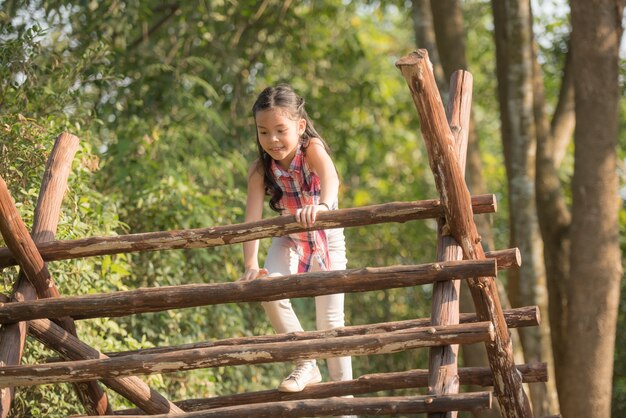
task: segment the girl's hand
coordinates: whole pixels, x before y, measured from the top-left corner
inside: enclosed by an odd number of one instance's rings
[[[265,276],[268,274],[268,270],[264,268],[259,269],[257,268],[250,268],[245,271],[245,273],[237,280],[240,281],[248,281],[253,280],[257,278]]]
[[[296,221],[304,226],[309,227],[313,225],[316,221],[317,213],[321,211],[327,211],[328,207],[325,205],[307,205],[302,208],[297,210],[295,215]]]

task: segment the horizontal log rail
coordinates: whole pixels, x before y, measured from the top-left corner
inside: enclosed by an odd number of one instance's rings
[[[221,346],[293,341],[298,341],[348,336],[373,334],[383,332],[389,332],[418,327],[432,326],[430,318],[417,319],[374,324],[349,326],[327,330],[298,332],[258,336],[229,338],[215,341],[206,341],[173,346],[157,347],[120,352],[106,353],[108,357],[115,357],[139,354],[165,353],[180,350]],[[536,326],[540,323],[539,310],[537,306],[531,306],[511,309],[504,312],[508,327],[514,328]],[[460,318],[460,323],[468,323],[479,322],[477,316],[472,313],[461,313]],[[57,357],[49,360],[49,362],[60,361]]]
[[[201,368],[290,361],[311,358],[322,358],[393,353],[421,347],[455,344],[468,344],[493,340],[493,325],[487,321],[441,327],[421,327],[377,334],[341,337],[319,340],[312,340],[202,348],[155,354],[140,354],[102,359],[96,359],[43,364],[0,367],[0,387],[34,385],[114,378],[129,376],[174,372]]]
[[[250,281],[240,281],[225,283],[196,284],[142,289],[104,294],[73,296],[20,302],[0,303],[0,323],[11,323],[19,321],[68,316],[79,319],[122,316],[139,313],[163,311],[170,309],[228,303],[253,302],[265,301],[296,297],[308,297],[334,293],[355,292],[428,284],[435,281],[496,275],[496,260],[487,259],[474,261],[443,262],[409,266],[375,267],[348,270],[315,272],[277,277],[265,277]]]
[[[243,418],[273,418],[278,417],[287,418],[321,416],[335,416],[347,414],[367,415],[412,414],[434,412],[441,412],[449,410],[472,411],[491,407],[492,397],[491,392],[475,392],[455,395],[439,396],[426,395],[418,396],[373,397],[312,399],[306,400],[277,402],[264,404],[233,406],[198,412],[191,412],[176,416],[183,418],[216,417]],[[111,416],[104,416],[101,418],[115,418],[132,417],[132,415],[115,415]],[[152,415],[153,418],[166,418],[170,415]]]
[[[315,226],[307,228],[296,222],[294,216],[278,216],[259,221],[223,226],[185,230],[162,231],[103,237],[92,237],[73,240],[60,240],[43,243],[36,245],[43,259],[48,261],[124,253],[191,248],[203,248],[234,244],[264,238],[285,235],[303,231],[346,227],[350,227],[433,218],[443,216],[444,211],[438,199],[411,202],[395,202],[319,213]],[[495,195],[480,195],[472,198],[474,214],[496,212]],[[4,247],[0,249],[0,268],[18,264],[8,248]]]
[[[275,389],[198,399],[189,399],[177,402],[176,405],[187,412],[204,410],[229,406],[286,401],[293,401],[303,399],[315,399],[351,395],[358,395],[390,390],[417,388],[423,388],[428,386],[428,370],[416,369],[402,372],[380,373],[363,375],[354,380],[326,382],[309,385],[305,391],[294,393],[284,393]],[[493,386],[493,377],[489,367],[462,367],[457,370],[461,385],[471,385],[487,387]],[[523,378],[524,383],[546,382],[548,378],[546,362],[520,365],[516,366]],[[116,411],[115,415],[142,415],[142,411],[136,408]]]

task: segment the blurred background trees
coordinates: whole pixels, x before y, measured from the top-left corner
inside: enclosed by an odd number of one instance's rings
[[[464,67],[474,75],[473,126],[468,161],[468,183],[473,193],[495,193],[499,200],[499,214],[477,218],[486,245],[500,249],[517,245],[523,252],[524,268],[500,279],[513,306],[539,304],[547,318],[539,334],[521,335],[525,359],[549,361],[550,350],[565,355],[567,338],[575,330],[567,328],[567,291],[583,297],[588,290],[567,284],[570,259],[586,260],[570,249],[570,207],[581,199],[572,187],[575,168],[573,74],[586,74],[582,62],[570,64],[570,5],[564,1],[391,1],[258,1],[134,2],[111,0],[73,3],[46,1],[0,2],[0,173],[8,183],[24,219],[30,224],[46,157],[55,136],[65,129],[81,138],[81,151],[75,160],[58,239],[223,225],[243,221],[246,169],[256,152],[250,107],[263,86],[286,80],[306,98],[309,113],[330,145],[342,181],[341,206],[349,207],[400,200],[429,199],[437,196],[419,132],[419,125],[404,81],[393,65],[397,58],[420,46],[428,48],[443,96],[451,72]],[[235,280],[241,272],[241,249],[237,246],[202,250],[190,250],[103,257],[51,263],[52,274],[64,295],[190,283]],[[79,337],[104,352],[272,332],[258,303],[209,307],[79,322]],[[418,263],[434,261],[436,225],[428,221],[347,230],[349,267]],[[275,387],[288,368],[279,364],[211,369],[147,377],[150,384],[174,400]],[[345,308],[350,325],[428,316],[430,311],[428,287],[347,295]],[[624,59],[617,60],[617,46],[609,47],[596,57],[613,83],[594,89],[608,114],[604,158],[613,158],[617,168],[607,170],[623,187]],[[13,416],[63,416],[82,411],[70,388],[60,385],[18,389]],[[426,352],[413,351],[396,355],[353,358],[355,374],[425,367]],[[613,392],[613,416],[626,413],[626,354],[623,333],[618,333]],[[613,259],[610,273],[591,278],[578,267],[579,282],[606,283],[614,301],[622,273]],[[551,377],[552,387],[531,395],[536,412],[555,414],[557,378]],[[314,326],[312,300],[294,301],[308,330]],[[40,362],[50,355],[36,342],[30,342],[24,362]],[[16,269],[3,270],[3,292],[10,293]],[[574,372],[580,359],[573,356],[563,366]],[[623,209],[613,231],[622,232],[625,220]],[[617,216],[614,201],[601,203]],[[123,408],[124,400],[112,396],[115,408]],[[578,315],[601,315],[576,307]],[[598,249],[614,255],[615,245]],[[623,6],[612,11],[618,23]],[[613,52],[616,61],[602,60]],[[607,190],[617,193],[615,182]],[[617,315],[615,304],[607,309]],[[608,7],[599,1],[598,11]]]

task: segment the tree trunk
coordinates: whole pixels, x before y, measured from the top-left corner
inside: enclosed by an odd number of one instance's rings
[[[433,66],[433,71],[437,85],[443,101],[448,98],[448,81],[452,72],[446,75],[441,64],[435,30],[433,16],[431,10],[430,0],[413,0],[411,4],[412,20],[413,27],[417,48],[422,48],[427,50]],[[463,68],[454,68],[458,70]]]
[[[537,215],[535,191],[536,139],[533,108],[532,33],[529,0],[492,0],[494,17],[499,101],[501,112],[501,128],[508,183],[510,240],[521,248],[523,263],[521,269],[508,273],[509,295],[513,306],[536,304],[548,315],[548,307],[543,250]],[[548,322],[542,328],[519,330],[526,362],[541,361],[546,357],[553,357],[550,348]],[[532,385],[530,392],[535,414],[541,416],[549,414],[552,409],[546,389],[540,385]]]
[[[550,352],[543,344],[551,344],[552,356],[543,355],[542,359],[547,363],[550,377],[546,384],[549,413],[556,413],[560,410],[558,400],[558,389],[561,385],[558,370],[562,369],[567,337],[565,332],[568,271],[569,267],[569,234],[570,214],[566,204],[558,171],[566,147],[573,133],[574,123],[574,108],[573,85],[571,74],[571,52],[567,54],[559,99],[553,118],[551,129],[545,113],[546,106],[542,73],[537,58],[536,43],[533,42],[533,71],[534,113],[537,136],[536,187],[537,213],[544,244],[544,262],[546,270],[546,281],[548,292],[548,311],[543,311],[545,319],[542,323],[542,351],[546,354]]]
[[[618,65],[621,24],[624,2],[612,0],[571,0],[573,69],[575,82],[575,105],[576,117],[574,174],[572,186],[572,209],[570,275],[567,310],[567,331],[569,339],[566,353],[561,403],[563,415],[567,417],[580,416],[599,418],[611,417],[611,387],[616,326],[622,270],[620,257],[618,212],[619,204],[617,167],[618,111]]]

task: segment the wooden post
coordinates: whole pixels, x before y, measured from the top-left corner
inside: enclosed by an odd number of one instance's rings
[[[451,234],[462,247],[465,257],[469,259],[481,259],[485,257],[473,219],[469,194],[454,151],[454,142],[437,89],[428,55],[425,50],[419,50],[398,60],[396,64],[406,80],[419,115],[421,129],[429,156],[429,162],[434,175],[437,188],[441,196],[447,223]],[[491,321],[494,325],[496,333],[496,340],[486,344],[490,365],[494,374],[495,392],[504,414],[509,418],[526,418],[533,417],[529,402],[523,389],[521,376],[515,367],[511,342],[493,277],[479,276],[468,281],[479,319]]]
[[[299,360],[303,359],[393,353],[415,348],[456,343],[469,344],[493,339],[493,325],[487,321],[441,327],[423,327],[383,333],[332,338],[320,340],[254,344],[246,344],[235,346],[220,346],[205,348],[198,348],[167,353],[141,354],[113,358],[63,362],[46,364],[0,367],[0,387],[69,382],[145,374],[164,373],[202,368]]]
[[[265,277],[250,281],[240,281],[225,283],[194,284],[140,289],[110,293],[86,295],[0,304],[0,323],[6,323],[59,316],[70,316],[76,319],[123,316],[137,313],[156,312],[171,309],[229,303],[258,302],[296,297],[307,297],[327,294],[378,290],[396,287],[405,287],[432,283],[436,281],[496,274],[496,260],[479,260],[435,263],[413,266],[374,267],[348,270],[312,272],[278,277]]]
[[[459,163],[461,172],[465,173],[465,166],[472,93],[472,77],[469,72],[458,71],[453,74],[451,79],[447,113],[450,126],[455,138],[455,148]],[[459,379],[457,373],[458,345],[434,347],[429,350],[429,394],[454,394],[459,392]],[[438,282],[433,285],[431,320],[433,325],[446,325],[459,323],[459,310],[460,280]],[[437,261],[463,260],[463,249],[458,245],[453,237],[449,235],[444,217],[438,219]],[[457,411],[449,411],[445,413],[429,414],[429,418],[457,418]]]
[[[78,147],[79,139],[73,135],[64,133],[58,136],[48,159],[35,211],[31,238],[16,209],[4,180],[0,176],[0,215],[3,219],[0,225],[5,242],[17,249],[24,262],[16,284],[13,299],[19,301],[33,300],[37,298],[58,297],[59,293],[36,249],[34,242],[41,243],[53,240],[56,230],[73,158]],[[26,323],[21,322],[16,324],[3,326],[0,335],[0,360],[6,365],[19,364],[22,355],[27,329]],[[74,385],[86,411],[99,416],[111,412],[106,395],[96,381]],[[13,387],[2,390],[0,416],[4,418],[9,413],[13,397]],[[72,334],[77,335],[72,318],[62,318],[59,322]]]
[[[268,237],[281,236],[304,231],[344,227],[350,227],[393,222],[405,222],[410,220],[436,218],[443,215],[443,209],[439,200],[426,200],[411,202],[398,202],[332,211],[320,213],[314,226],[307,228],[296,222],[294,216],[279,216],[258,221],[225,226],[177,231],[164,231],[105,237],[94,237],[72,240],[55,241],[41,244],[38,249],[44,260],[48,261],[123,253],[192,248],[205,248],[239,243]],[[496,201],[494,195],[483,195],[472,198],[474,213],[490,213],[495,211]],[[0,268],[16,264],[15,258],[7,248],[0,248]]]

